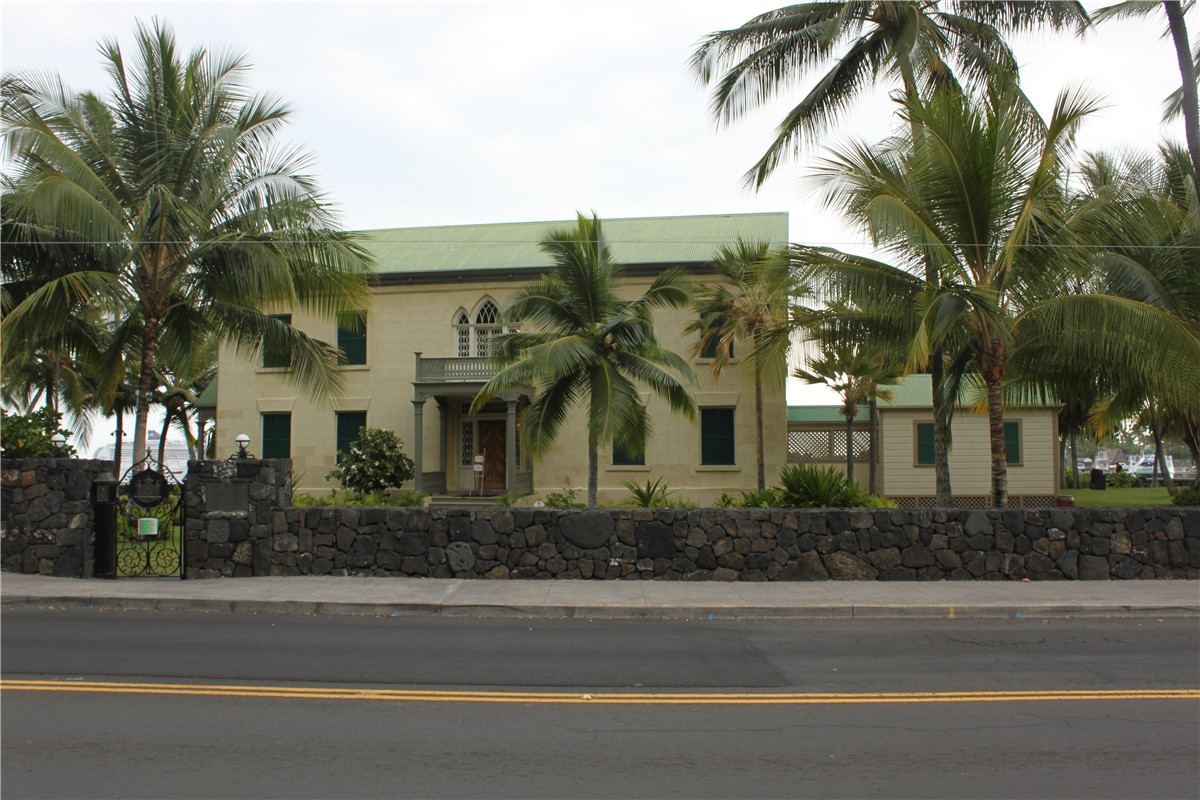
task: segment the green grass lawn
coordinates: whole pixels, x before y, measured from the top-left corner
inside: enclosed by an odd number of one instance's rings
[[[1159,506],[1170,505],[1171,499],[1166,488],[1161,487],[1143,488],[1132,487],[1126,488],[1109,488],[1103,491],[1086,489],[1063,489],[1062,494],[1074,497],[1076,507],[1128,506]]]

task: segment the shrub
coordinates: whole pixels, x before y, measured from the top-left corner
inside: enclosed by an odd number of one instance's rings
[[[564,487],[560,492],[551,492],[546,495],[543,502],[547,507],[584,507],[586,504],[577,502],[577,498],[580,492],[579,488],[568,488]],[[571,478],[567,477],[564,482],[569,483]]]
[[[1194,486],[1189,486],[1180,489],[1179,493],[1172,498],[1171,503],[1178,506],[1200,506],[1200,487]]]
[[[496,500],[496,505],[500,507],[515,507],[522,498],[527,496],[520,492],[513,491],[504,493],[498,496]]]
[[[810,508],[839,507],[864,507],[870,495],[855,484],[848,484],[843,473],[832,466],[822,468],[805,464],[786,466],[781,473],[782,499],[785,507]]]
[[[362,495],[399,487],[414,476],[414,461],[402,451],[402,441],[393,431],[374,428],[363,428],[357,441],[351,444],[349,451],[340,453],[341,463],[327,474],[326,479],[339,480],[343,487]]]
[[[661,477],[652,484],[648,479],[644,487],[634,483],[626,481],[621,484],[630,491],[631,495],[628,499],[627,504],[643,508],[662,508],[673,507],[668,495],[674,494],[677,490],[671,490]]]
[[[61,414],[48,406],[25,414],[11,414],[0,409],[0,447],[4,458],[50,458],[55,456],[56,452],[51,439],[56,432],[69,438],[71,431],[61,427]],[[64,457],[77,455],[75,448],[66,444],[61,451]]]
[[[735,507],[738,501],[733,497],[727,493],[722,493],[714,502],[714,507],[719,508],[730,508]]]
[[[1107,477],[1107,485],[1116,488],[1126,488],[1134,486],[1136,480],[1136,476],[1129,472],[1122,471],[1109,474]]]
[[[736,505],[741,508],[778,508],[786,506],[781,490],[776,487],[767,487],[762,489],[758,489],[742,492],[742,496]]]

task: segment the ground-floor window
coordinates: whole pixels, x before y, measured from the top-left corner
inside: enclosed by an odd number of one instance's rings
[[[291,413],[262,413],[262,458],[290,458]]]
[[[340,463],[344,453],[348,452],[351,446],[360,436],[362,429],[366,427],[366,412],[336,412],[336,463]]]
[[[734,408],[702,408],[700,412],[701,442],[701,465],[735,465]]]

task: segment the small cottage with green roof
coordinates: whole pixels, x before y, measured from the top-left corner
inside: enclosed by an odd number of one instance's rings
[[[935,491],[931,381],[928,375],[909,375],[890,388],[892,400],[878,402],[879,426],[876,454],[880,493],[905,507],[933,507]],[[1062,472],[1058,454],[1057,405],[1035,405],[1005,408],[1005,433],[1010,505],[1031,507],[1054,506],[1060,487]],[[987,415],[964,398],[951,422],[950,472],[955,504],[960,507],[986,507],[990,505],[990,454]],[[787,459],[790,463],[810,463],[844,468],[846,461],[846,429],[840,406],[788,406]],[[866,486],[870,455],[870,432],[867,406],[862,405],[854,421],[853,438],[856,480]]]

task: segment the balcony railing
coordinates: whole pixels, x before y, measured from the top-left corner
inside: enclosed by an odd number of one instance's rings
[[[416,357],[416,378],[418,382],[486,382],[496,373],[486,357],[438,358],[424,358],[418,353]]]

